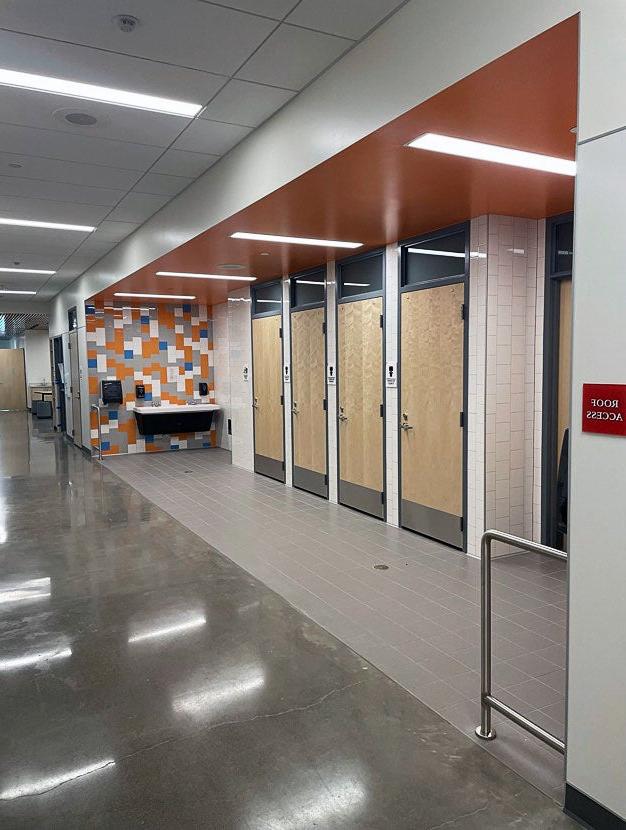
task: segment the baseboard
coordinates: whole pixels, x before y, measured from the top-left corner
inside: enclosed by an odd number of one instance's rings
[[[626,830],[626,821],[571,785],[566,783],[564,812],[592,830]]]

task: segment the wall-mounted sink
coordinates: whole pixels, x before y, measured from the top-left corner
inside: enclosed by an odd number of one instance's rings
[[[213,413],[221,409],[217,404],[186,404],[182,405],[166,404],[155,406],[145,404],[136,406],[134,410],[139,434],[144,435],[156,435],[201,432],[207,432],[211,429]]]

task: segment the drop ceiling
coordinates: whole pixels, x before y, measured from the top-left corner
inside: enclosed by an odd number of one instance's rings
[[[198,118],[190,119],[0,86],[0,216],[95,225],[93,234],[0,227],[0,266],[57,270],[53,276],[0,273],[3,288],[37,291],[32,300],[48,300],[74,280],[193,181],[397,9],[407,0],[256,0],[53,0],[6,0],[0,6],[0,67],[205,104]],[[113,19],[122,13],[138,18],[134,32],[122,32]],[[69,123],[65,117],[80,111],[98,119],[92,127]]]

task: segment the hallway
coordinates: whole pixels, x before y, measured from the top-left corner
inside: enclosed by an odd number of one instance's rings
[[[134,827],[289,828],[484,828],[573,826],[556,805],[360,657],[112,473],[89,460],[60,437],[29,427],[27,414],[1,414],[0,419],[0,672],[4,738],[0,752],[0,826],[14,828]],[[203,455],[187,452],[190,461]]]

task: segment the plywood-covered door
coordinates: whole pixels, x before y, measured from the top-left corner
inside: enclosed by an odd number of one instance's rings
[[[382,518],[384,517],[383,432],[383,359],[382,296],[358,301],[341,303],[338,307],[338,373],[339,494],[341,503]]]
[[[254,443],[255,458],[254,463],[255,471],[284,482],[284,455],[282,365],[281,315],[252,318],[253,371]]]
[[[80,371],[78,341],[78,334],[76,330],[72,330],[69,334],[70,357],[71,371],[71,391],[72,413],[72,437],[74,442],[78,447],[82,446],[82,430],[81,407],[80,382]]]
[[[400,424],[401,458],[401,522],[403,526],[458,547],[463,545],[462,519],[463,513],[463,432],[462,421],[464,382],[464,325],[462,311],[464,296],[464,283],[459,283],[406,292],[401,295],[401,401]]]
[[[293,465],[293,482],[295,486],[326,497],[328,493],[326,437],[327,428],[326,419],[324,308],[313,308],[308,310],[296,311],[291,314],[291,345]]]
[[[0,410],[26,410],[26,403],[25,359],[23,349],[0,349]]]

